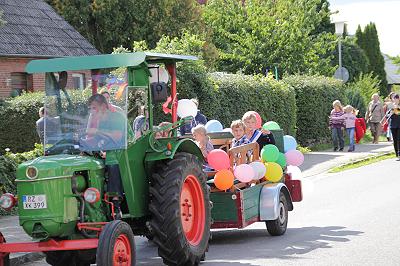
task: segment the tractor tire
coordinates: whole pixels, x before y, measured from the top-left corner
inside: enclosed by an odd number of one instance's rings
[[[288,205],[286,197],[282,192],[280,192],[279,211],[278,218],[275,220],[266,221],[266,224],[267,230],[271,236],[278,236],[282,235],[286,232],[288,220]]]
[[[136,263],[136,251],[135,247],[134,236],[131,227],[126,223],[120,220],[115,220],[105,225],[100,235],[99,242],[97,250],[96,258],[96,262],[97,266],[108,266],[112,265],[129,266],[134,266]]]
[[[164,264],[171,265],[198,265],[204,257],[208,247],[208,243],[210,236],[211,214],[211,209],[209,197],[209,190],[206,182],[207,178],[197,157],[191,154],[182,152],[176,154],[174,159],[160,162],[152,176],[150,190],[150,198],[149,209],[151,214],[151,218],[150,222],[154,237],[153,240],[158,247],[158,254],[163,260]]]

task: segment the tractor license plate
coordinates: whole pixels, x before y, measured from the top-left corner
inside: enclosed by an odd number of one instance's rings
[[[47,207],[46,195],[24,195],[23,197],[22,195],[23,208],[26,209],[46,209]]]

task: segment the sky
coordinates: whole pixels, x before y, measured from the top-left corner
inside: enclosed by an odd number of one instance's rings
[[[375,22],[380,42],[381,53],[382,52],[391,56],[395,56],[400,55],[400,22],[399,18],[400,14],[400,0],[329,0],[331,12],[338,10],[339,13],[331,16],[331,21],[346,21],[349,34],[355,34],[358,25],[360,24],[362,28],[370,22]]]

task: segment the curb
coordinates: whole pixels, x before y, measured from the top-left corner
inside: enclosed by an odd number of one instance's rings
[[[18,266],[31,262],[37,261],[42,259],[45,257],[44,253],[40,252],[35,252],[31,253],[19,253],[21,254],[20,256],[12,257],[10,259],[10,266]]]
[[[338,165],[331,168],[326,172],[331,173],[332,173],[331,171],[336,168],[353,165],[362,162],[367,161],[371,159],[379,158],[387,155],[394,154],[394,151],[389,151],[391,152],[384,152],[380,154],[376,155],[368,156],[352,161],[351,162]],[[343,169],[342,171],[344,171]],[[341,172],[340,170],[339,172]]]

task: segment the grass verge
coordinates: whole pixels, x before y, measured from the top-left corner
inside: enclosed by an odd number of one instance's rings
[[[359,159],[349,163],[339,166],[335,167],[330,170],[329,169],[329,173],[336,173],[347,170],[357,168],[374,163],[384,160],[394,158],[396,157],[393,151],[389,153],[385,153],[370,157]]]

